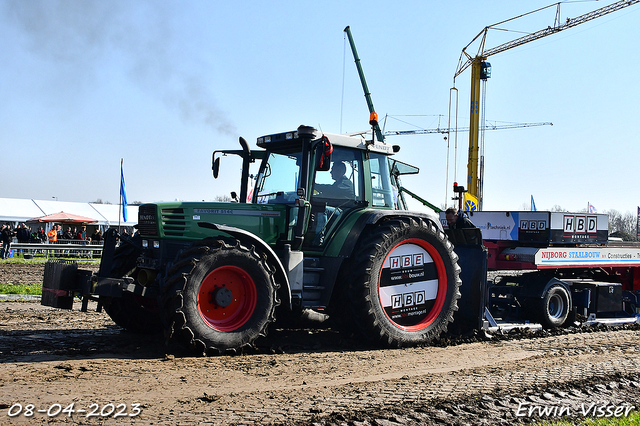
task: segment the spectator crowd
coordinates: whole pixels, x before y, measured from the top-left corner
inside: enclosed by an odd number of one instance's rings
[[[79,243],[85,245],[90,243],[95,244],[101,244],[103,237],[102,230],[96,229],[90,236],[87,232],[86,226],[76,227],[67,226],[66,230],[63,232],[61,225],[53,225],[47,233],[41,225],[37,230],[33,230],[25,223],[21,223],[14,231],[9,224],[3,224],[0,229],[0,239],[2,246],[0,253],[2,259],[7,259],[11,254],[11,248],[14,238],[21,244],[28,243]]]

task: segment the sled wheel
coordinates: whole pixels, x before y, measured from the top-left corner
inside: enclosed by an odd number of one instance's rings
[[[364,337],[390,346],[399,347],[427,343],[440,335],[453,320],[453,315],[456,310],[460,284],[459,269],[453,247],[444,234],[433,223],[419,219],[395,219],[380,224],[356,249],[356,255],[351,270],[354,275],[348,293],[354,324]]]
[[[174,263],[168,267],[163,307],[167,318],[168,334],[185,342],[200,354],[234,352],[251,346],[257,338],[266,335],[268,325],[275,320],[275,309],[278,305],[277,292],[278,287],[274,279],[274,269],[267,264],[266,258],[253,247],[248,248],[236,240],[230,241],[207,239],[180,253]]]
[[[571,302],[569,294],[566,288],[561,285],[556,284],[551,286],[545,293],[542,299],[540,299],[540,305],[537,312],[541,312],[540,321],[544,328],[554,328],[562,326],[566,321],[571,309]]]
[[[121,297],[100,297],[106,312],[117,325],[131,332],[139,334],[151,334],[160,333],[163,329],[163,325],[159,307],[156,299],[150,299],[127,292],[123,292]],[[120,278],[126,276],[136,277],[136,262],[141,251],[134,245],[123,241],[115,250],[113,264],[108,276],[112,278]]]

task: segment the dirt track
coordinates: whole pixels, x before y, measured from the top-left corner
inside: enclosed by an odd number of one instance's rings
[[[40,306],[36,303],[2,302],[0,306],[0,410],[3,423],[43,424],[69,421],[65,416],[49,417],[46,410],[75,403],[75,409],[88,409],[94,402],[102,409],[107,404],[126,404],[126,413],[131,413],[133,403],[140,403],[141,412],[136,418],[105,416],[99,423],[112,424],[188,424],[200,422],[213,424],[276,423],[306,424],[310,422],[358,424],[430,424],[438,419],[451,423],[466,422],[473,424],[513,424],[517,409],[535,404],[550,407],[585,403],[638,405],[640,393],[639,330],[598,331],[557,336],[478,342],[454,346],[388,350],[366,348],[345,340],[330,330],[274,330],[251,355],[194,358],[180,347],[165,346],[161,337],[140,337],[121,331],[102,313],[57,310]],[[25,406],[29,403],[44,411],[29,418],[7,416],[18,411],[17,403]],[[73,413],[72,420],[95,424],[97,419],[85,419],[86,413]],[[577,418],[581,407],[577,405],[569,412]]]
[[[640,332],[637,326],[615,331],[593,331],[551,336],[496,339],[460,344],[398,350],[379,350],[347,340],[331,330],[309,328],[294,330],[273,329],[268,337],[259,342],[255,352],[237,356],[194,358],[180,346],[166,346],[161,336],[140,337],[121,331],[104,313],[55,310],[32,302],[0,302],[0,424],[53,424],[73,422],[80,424],[343,424],[354,425],[507,424],[539,418],[554,419],[553,409],[575,420],[585,414],[589,417],[619,413],[623,416],[629,405],[638,408],[640,397]],[[49,416],[73,403],[74,414]],[[34,404],[33,417],[24,416],[28,403]],[[123,414],[139,414],[132,417],[109,414],[112,409]],[[86,418],[96,406],[98,417]]]

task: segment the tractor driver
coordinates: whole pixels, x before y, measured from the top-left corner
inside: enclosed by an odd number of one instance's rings
[[[334,161],[330,172],[331,178],[335,181],[331,184],[314,184],[314,197],[319,197],[323,200],[330,200],[325,203],[324,211],[316,213],[316,220],[315,235],[312,245],[322,245],[324,240],[325,230],[330,222],[335,220],[341,215],[341,209],[337,206],[347,203],[355,198],[354,184],[349,178],[345,176],[347,168],[344,162],[340,161]],[[331,200],[337,200],[332,203]]]
[[[315,184],[314,189],[319,192],[319,196],[323,198],[334,199],[354,199],[354,186],[352,181],[345,176],[346,172],[346,165],[341,161],[337,161],[333,163],[330,173],[334,183],[332,184]]]

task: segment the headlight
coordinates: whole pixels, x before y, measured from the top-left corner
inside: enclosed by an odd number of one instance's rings
[[[160,248],[160,245],[159,241],[153,241],[153,248],[156,249]]]
[[[142,247],[144,248],[148,248],[149,245],[147,240],[142,240]]]

